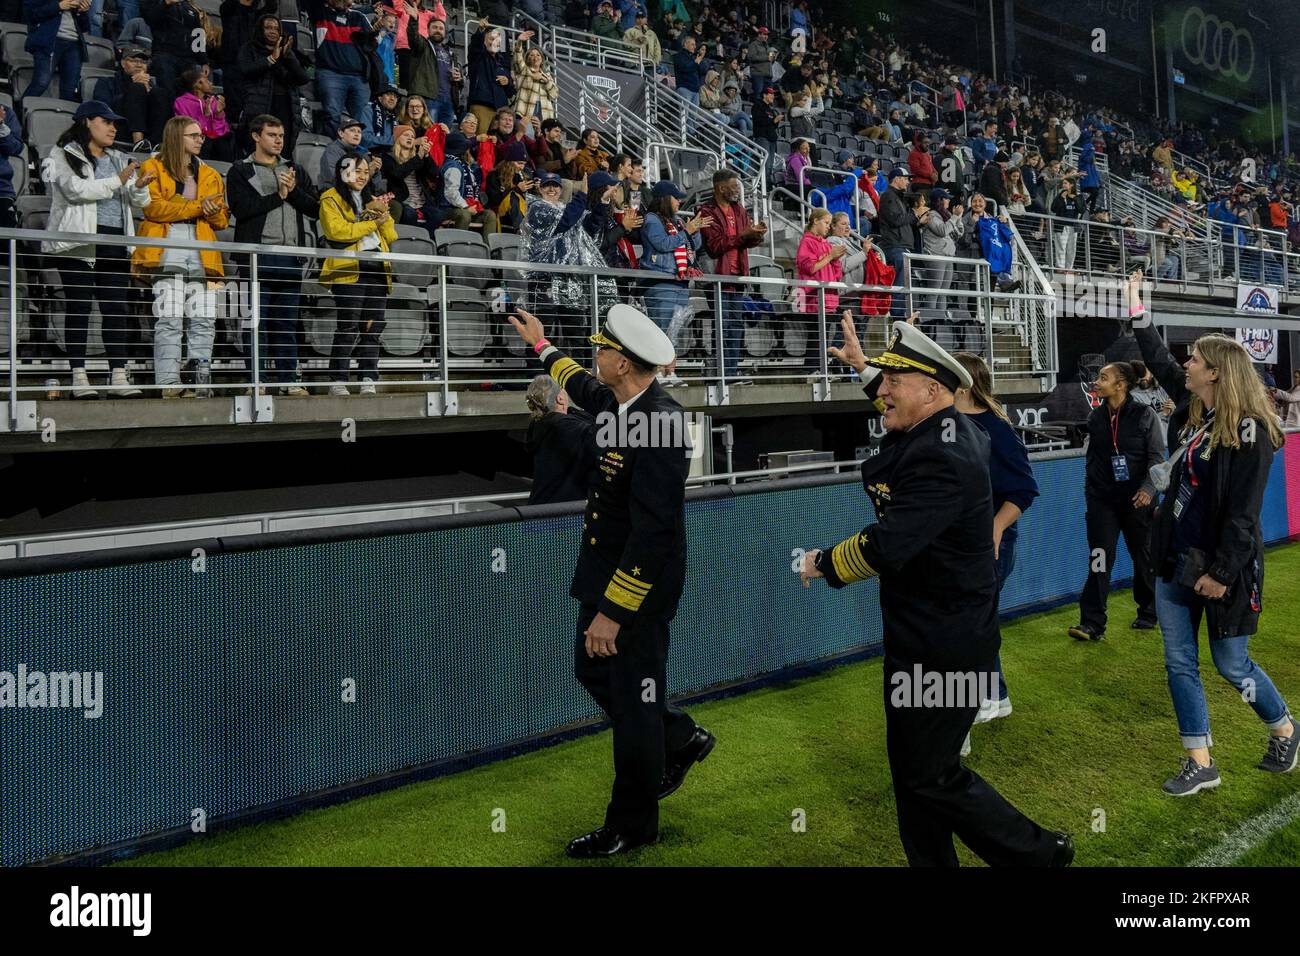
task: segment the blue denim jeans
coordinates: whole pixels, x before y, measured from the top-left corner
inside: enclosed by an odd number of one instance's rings
[[[729,118],[729,125],[739,131],[742,135],[752,138],[753,130],[753,123],[751,118],[747,113],[739,112]]]
[[[444,123],[451,129],[456,129],[458,122],[455,107],[450,98],[426,101],[431,121],[435,123]]]
[[[1188,749],[1212,746],[1206,698],[1198,667],[1198,636],[1192,626],[1191,609],[1201,600],[1189,588],[1157,578],[1155,592],[1156,611],[1163,636],[1166,671],[1183,746]],[[1211,655],[1219,674],[1245,696],[1249,695],[1249,703],[1263,722],[1272,730],[1285,726],[1290,718],[1287,705],[1266,673],[1248,655],[1248,636],[1209,639]]]
[[[370,94],[369,86],[361,76],[318,69],[316,75],[316,83],[327,118],[327,128],[324,135],[333,136],[337,134],[342,115],[346,113],[349,117],[362,121],[364,134],[373,134],[369,118]]]
[[[53,50],[50,54],[34,56],[33,74],[29,85],[22,97],[45,96],[57,66],[59,77],[59,99],[74,101],[79,101],[78,92],[82,59],[81,42],[56,38]]]
[[[644,295],[647,315],[667,334],[679,310],[689,310],[689,290],[685,284],[670,280],[653,282],[646,285]],[[676,338],[670,335],[673,339],[674,349],[678,344]]]
[[[997,593],[999,597],[1007,579],[1014,569],[1016,544],[1018,536],[1014,527],[1005,532],[999,546],[998,557],[996,562],[997,578]],[[1009,695],[1004,678],[999,653],[995,660],[995,666],[998,676],[998,701],[1007,700]]]
[[[723,315],[723,374],[728,381],[741,377],[740,364],[744,346],[745,318],[744,293],[723,291],[722,295]]]

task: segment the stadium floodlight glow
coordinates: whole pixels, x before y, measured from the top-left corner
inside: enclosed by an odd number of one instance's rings
[[[1252,78],[1256,57],[1253,37],[1249,29],[1240,27],[1229,21],[1225,21],[1197,6],[1191,6],[1185,11],[1180,32],[1183,52],[1189,62],[1244,84]],[[1249,47],[1249,67],[1241,70],[1241,55],[1245,47]],[[1194,42],[1189,46],[1189,27]]]

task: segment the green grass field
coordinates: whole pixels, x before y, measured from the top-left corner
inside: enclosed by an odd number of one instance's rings
[[[1226,861],[1255,866],[1300,864],[1300,771],[1278,777],[1256,769],[1268,733],[1239,695],[1215,673],[1202,637],[1202,667],[1223,784],[1219,789],[1179,800],[1164,796],[1159,785],[1176,770],[1182,755],[1164,673],[1159,632],[1129,631],[1133,607],[1127,591],[1111,597],[1111,631],[1105,642],[1084,645],[1067,637],[1064,630],[1077,619],[1074,606],[1018,620],[1004,628],[1003,661],[1015,711],[1011,717],[975,728],[970,765],[1039,823],[1074,835],[1078,866],[1186,865],[1196,860],[1249,820],[1274,810],[1272,831],[1238,841]],[[881,662],[877,659],[831,669],[821,675],[693,707],[691,713],[718,736],[718,747],[662,807],[660,842],[605,865],[903,865],[884,743]],[[569,865],[562,851],[566,840],[601,823],[613,770],[607,731],[516,758],[279,821],[199,838],[174,850],[139,857],[123,865]],[[1251,653],[1294,705],[1300,693],[1300,543],[1268,552],[1266,607]],[[805,811],[806,832],[792,828],[795,810]],[[504,833],[493,830],[495,810],[504,810]],[[980,862],[962,848],[963,863]]]

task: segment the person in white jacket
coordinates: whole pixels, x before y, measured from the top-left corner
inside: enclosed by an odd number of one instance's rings
[[[139,173],[139,164],[128,154],[112,149],[116,134],[115,121],[123,119],[100,101],[87,101],[76,109],[71,127],[61,135],[43,165],[43,177],[52,193],[49,229],[58,234],[80,234],[79,238],[56,238],[42,241],[42,251],[56,257],[55,264],[63,286],[65,309],[65,347],[72,373],[72,393],[77,399],[98,397],[86,374],[86,346],[92,301],[98,303],[102,319],[102,337],[111,370],[110,388],[115,395],[125,397],[140,395],[127,374],[127,342],[132,320],[129,295],[132,248],[125,245],[96,242],[94,236],[134,236],[132,209],[142,209],[151,200],[147,186],[154,176]]]

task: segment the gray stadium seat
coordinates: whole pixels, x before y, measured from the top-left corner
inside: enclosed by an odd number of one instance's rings
[[[233,164],[231,162],[215,160],[205,160],[204,162],[218,172],[224,180],[228,174]]]
[[[405,357],[419,354],[431,338],[428,324],[427,299],[424,289],[395,281],[385,305],[386,326],[380,336],[382,350],[391,355]]]
[[[107,71],[93,71],[87,67],[82,70],[81,90],[83,101],[88,101],[100,99],[97,93],[98,86],[112,74]],[[101,73],[105,75],[95,75]]]
[[[448,285],[445,290],[448,311],[447,322],[447,350],[449,355],[460,357],[474,357],[482,354],[492,339],[489,303],[478,289],[455,285]],[[441,307],[442,293],[431,294],[431,303],[436,314]]]
[[[426,229],[420,226],[396,225],[398,240],[390,248],[393,253],[417,255],[432,257],[435,253],[435,246]],[[423,291],[434,282],[437,270],[433,261],[419,262],[405,262],[399,261],[393,263],[394,281],[421,289],[421,297],[424,297]]]
[[[83,37],[86,47],[87,56],[86,65],[93,68],[110,68],[114,66],[115,62],[114,43],[109,39],[87,35]]]
[[[497,259],[517,260],[520,240],[518,235],[507,233],[493,233],[486,237],[491,257]],[[512,256],[507,253],[512,250],[516,254]]]
[[[326,147],[311,143],[304,143],[301,136],[295,145],[293,161],[305,170],[314,180],[319,172],[320,163]],[[318,184],[322,188],[327,188],[322,184]]]
[[[23,111],[29,115],[34,112],[45,110],[61,112],[72,114],[81,103],[74,101],[70,101],[48,96],[35,96],[24,99],[23,104]]]
[[[437,251],[439,255],[456,258],[470,258],[487,260],[491,258],[489,248],[481,234],[469,230],[445,229],[436,229]],[[471,287],[481,289],[486,288],[493,280],[495,274],[491,271],[452,266],[448,270],[449,281]]]
[[[14,31],[6,32],[0,40],[0,48],[3,52],[4,60],[11,73],[19,66],[31,66],[34,61],[30,54],[24,49],[27,37],[25,27],[21,33]],[[19,89],[15,85],[11,89]]]
[[[16,156],[10,156],[8,161],[13,171],[13,187],[17,196],[22,198],[28,183],[28,170],[26,161],[22,157]]]
[[[305,131],[300,131],[297,137],[296,143],[300,145],[306,143],[327,147],[332,143],[332,138],[327,136]]]
[[[39,148],[54,144],[58,139],[71,125],[71,112],[65,112],[42,109],[35,112],[28,112],[26,119],[26,138],[28,143]]]

